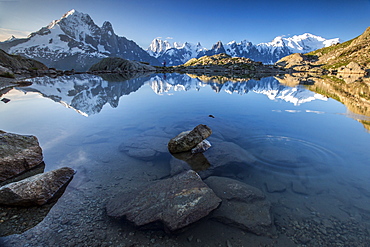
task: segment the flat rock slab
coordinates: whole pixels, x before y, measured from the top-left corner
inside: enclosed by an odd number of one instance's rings
[[[36,175],[25,179],[18,182],[11,183],[4,186],[0,187],[0,204],[4,205],[15,206],[23,206],[42,205],[47,203],[51,199],[55,197],[70,181],[72,179],[75,172],[72,168],[64,167],[59,169]]]
[[[173,231],[177,230],[197,221],[206,216],[212,211],[218,207],[221,201],[209,187],[204,183],[196,172],[189,170],[168,179],[153,182],[134,191],[127,191],[120,194],[109,201],[106,207],[108,216],[119,218],[125,218],[133,223],[137,226],[144,226],[153,223],[162,222],[166,230]]]
[[[203,181],[216,193],[216,195],[222,199],[222,205],[212,214],[212,218],[223,223],[240,228],[244,230],[249,231],[258,235],[271,235],[273,228],[273,221],[270,212],[271,204],[265,198],[265,196],[261,190],[246,184],[230,178],[212,176]]]
[[[170,140],[168,144],[168,150],[172,153],[177,153],[189,151],[191,150],[204,140],[209,137],[212,133],[212,131],[208,126],[200,124],[200,125],[196,126],[193,130],[183,132],[178,135]]]
[[[8,179],[18,175],[33,168],[41,163],[43,159],[42,150],[40,146],[36,137],[28,135],[21,135],[0,131],[0,183]]]
[[[119,145],[119,151],[124,152],[131,157],[148,161],[153,159],[159,155],[164,153],[168,153],[167,145],[168,141],[168,138],[156,136],[144,136],[139,136],[129,139]]]

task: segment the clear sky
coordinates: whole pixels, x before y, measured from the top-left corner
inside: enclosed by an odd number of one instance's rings
[[[269,42],[276,36],[302,34],[307,32],[327,38],[334,38],[338,37],[343,41],[351,39],[361,34],[370,24],[370,0],[252,0],[213,0],[209,1],[195,0],[105,0],[101,1],[95,0],[0,0],[0,40],[4,40],[13,35],[17,37],[25,37],[30,33],[47,25],[53,20],[58,19],[66,12],[72,9],[89,14],[99,27],[105,21],[111,21],[116,34],[134,41],[143,48],[147,48],[152,40],[157,37],[172,38],[172,41],[183,42],[187,41],[193,43],[201,42],[204,47],[209,48],[215,43],[220,40],[225,43],[234,40],[238,41],[247,40],[254,43]]]

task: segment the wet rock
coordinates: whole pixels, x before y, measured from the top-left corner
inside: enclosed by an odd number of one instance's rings
[[[0,187],[0,204],[4,205],[19,206],[23,206],[42,205],[46,203],[50,200],[60,195],[60,194],[72,178],[75,172],[72,168],[64,167],[59,169],[41,174],[36,175],[25,179],[18,182],[11,183],[4,186]]]
[[[250,164],[255,162],[256,158],[250,153],[238,145],[232,142],[218,142],[214,143],[213,147],[206,152],[204,154],[205,159],[209,162],[210,166],[207,170],[199,173],[199,174],[203,179],[213,174],[216,170],[230,165],[241,164]]]
[[[210,148],[211,147],[211,143],[207,140],[204,140],[201,142],[195,147],[190,151],[193,153],[200,153],[204,152]]]
[[[118,195],[109,201],[106,207],[108,216],[119,218],[125,218],[133,223],[137,226],[148,226],[146,225],[162,222],[166,230],[173,231],[177,230],[197,221],[206,216],[220,204],[221,200],[215,194],[201,179],[196,172],[190,170],[168,179],[153,182],[135,190],[126,191]]]
[[[284,192],[286,190],[286,186],[282,182],[274,180],[269,181],[265,182],[266,188],[269,193]]]
[[[183,132],[178,135],[170,140],[168,144],[168,150],[172,153],[177,153],[189,151],[195,147],[201,142],[207,138],[212,134],[212,130],[207,126],[201,124],[197,126],[192,130]]]
[[[292,191],[298,194],[305,195],[309,195],[309,193],[306,187],[299,181],[292,181],[291,187],[292,185]]]
[[[0,183],[8,179],[18,175],[35,167],[41,163],[43,159],[41,146],[40,148],[37,138],[35,136],[25,135],[21,135],[0,131]]]
[[[254,233],[258,235],[270,235],[273,231],[273,221],[270,212],[271,203],[265,199],[265,196],[261,190],[233,179],[212,176],[203,181],[216,193],[216,195],[222,199],[222,204],[212,215],[213,218],[223,223],[237,227]]]

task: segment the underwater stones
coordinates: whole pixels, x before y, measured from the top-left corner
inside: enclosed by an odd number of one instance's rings
[[[33,168],[41,163],[43,159],[42,150],[40,146],[36,137],[29,135],[21,135],[0,131],[0,183],[8,179],[18,175]]]
[[[18,182],[11,183],[4,186],[0,187],[0,204],[4,205],[15,206],[23,206],[42,205],[46,203],[51,199],[56,197],[70,181],[72,179],[75,172],[72,168],[64,167],[59,169],[40,174],[35,175],[22,180]]]
[[[168,150],[172,153],[177,153],[189,151],[191,150],[204,140],[209,137],[212,133],[212,130],[206,125],[204,125],[200,124],[190,131],[186,131],[181,133],[175,137],[171,139],[168,143]]]
[[[271,206],[270,202],[265,199],[265,196],[261,190],[241,182],[229,178],[212,176],[203,181],[215,192],[215,194],[222,199],[221,206],[212,213],[212,218],[223,223],[243,229],[254,233],[258,235],[271,235],[274,229],[273,224],[273,220],[270,211]]]
[[[151,160],[162,153],[168,153],[167,147],[167,143],[168,139],[164,137],[154,136],[150,136],[146,135],[144,136],[139,136],[131,138],[120,144],[119,149],[121,152],[125,152],[128,156],[148,161]]]
[[[106,207],[108,216],[116,218],[125,218],[133,223],[137,226],[144,226],[153,225],[159,222],[163,223],[165,230],[174,231],[182,228],[201,219],[206,216],[212,211],[217,208],[221,201],[209,187],[204,183],[196,172],[189,170],[170,178],[153,182],[139,188],[121,193],[116,196],[109,201]]]

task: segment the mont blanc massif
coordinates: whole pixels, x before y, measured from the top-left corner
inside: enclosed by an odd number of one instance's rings
[[[245,40],[240,42],[232,41],[226,44],[219,41],[208,50],[200,44],[182,43],[171,43],[166,40],[154,39],[148,48],[144,50],[133,41],[115,34],[111,23],[107,21],[100,27],[96,25],[90,16],[72,9],[58,20],[54,20],[50,24],[31,34],[26,38],[17,39],[14,36],[4,42],[0,42],[0,48],[11,54],[17,54],[40,61],[49,67],[65,70],[85,71],[101,59],[107,57],[116,57],[150,63],[152,65],[161,65],[165,60],[168,66],[180,65],[192,58],[196,58],[223,53],[236,57],[243,57],[268,64],[274,63],[283,57],[295,53],[305,53],[340,42],[338,38],[327,39],[307,33],[290,37],[277,37],[267,43],[253,44]]]

